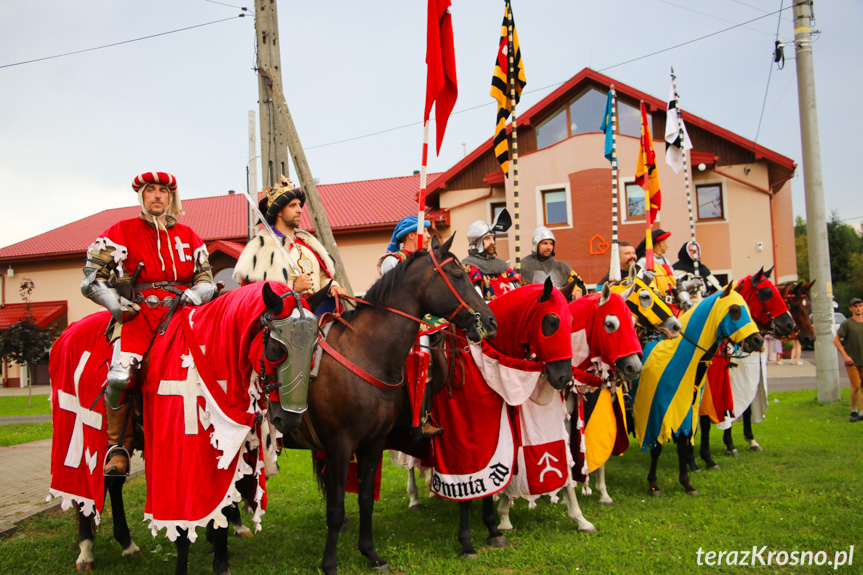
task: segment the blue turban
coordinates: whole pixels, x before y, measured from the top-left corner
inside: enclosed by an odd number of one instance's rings
[[[417,216],[409,216],[402,219],[395,227],[394,231],[387,249],[388,252],[398,252],[400,244],[411,231],[416,231],[417,227]],[[427,228],[431,225],[428,220],[424,220],[424,227]]]

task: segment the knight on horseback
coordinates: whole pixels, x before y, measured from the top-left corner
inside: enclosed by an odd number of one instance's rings
[[[423,437],[432,437],[442,433],[443,429],[434,425],[431,420],[429,385],[431,381],[431,356],[429,335],[421,333],[417,339],[417,344],[411,350],[406,367],[408,371],[407,386],[411,411],[411,434],[417,441]],[[392,270],[400,263],[412,257],[417,248],[417,231],[418,217],[408,216],[399,221],[395,228],[386,252],[378,259],[377,266],[378,272],[382,276]],[[435,324],[444,322],[439,318],[427,315],[424,320]],[[426,234],[424,243],[427,250],[431,236]],[[424,219],[424,228],[430,228],[430,222]]]
[[[556,239],[552,231],[547,226],[539,226],[534,232],[532,238],[532,252],[521,260],[521,272],[523,284],[544,283],[546,278],[551,277],[554,286],[560,289],[570,283],[575,281],[577,293],[574,291],[574,298],[578,298],[587,293],[587,289],[581,277],[565,262],[555,258]]]
[[[138,217],[120,221],[103,232],[88,249],[81,290],[84,296],[107,309],[113,318],[106,334],[114,347],[105,390],[107,429],[109,449],[105,457],[104,475],[128,475],[133,428],[129,420],[129,394],[136,384],[136,376],[144,356],[158,333],[162,332],[168,321],[179,305],[188,304],[198,306],[211,300],[216,293],[206,245],[192,229],[177,222],[176,217],[183,214],[175,176],[164,172],[145,172],[135,177],[131,186],[137,194],[142,211]]]
[[[513,222],[505,209],[498,213],[492,226],[482,220],[477,220],[470,225],[467,232],[467,238],[469,242],[469,255],[461,261],[467,267],[469,279],[486,301],[490,301],[499,296],[518,287],[521,282],[521,276],[508,266],[507,262],[497,256],[495,234],[506,232]]]

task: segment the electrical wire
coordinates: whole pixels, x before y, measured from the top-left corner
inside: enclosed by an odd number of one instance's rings
[[[242,10],[251,13],[247,7],[243,6],[238,6],[221,2],[220,2],[213,0],[202,0],[206,2],[224,6]]]
[[[775,11],[697,38],[632,59],[599,69],[598,72],[602,72],[673,50],[732,30],[777,14],[792,7]],[[423,122],[414,122],[375,132],[331,142],[305,147],[306,151],[349,142],[407,128],[419,126]],[[452,112],[450,116],[453,116],[489,106],[496,105],[496,102],[490,102]],[[524,91],[522,95],[534,93],[558,87],[567,81],[561,81],[537,89]]]
[[[685,10],[710,18],[727,23],[733,23],[732,21],[728,20],[703,12],[694,9],[687,6],[675,3],[668,0],[657,0],[657,1]],[[746,26],[746,29],[770,36],[773,34],[758,29]]]
[[[755,137],[753,140],[753,150],[755,150],[760,132],[763,119],[772,76],[773,65],[775,60],[773,58],[770,63],[769,72],[760,114]],[[781,13],[783,9],[784,0],[780,0],[780,8],[779,10],[780,18],[778,18],[776,33],[775,37],[776,41],[776,50],[780,50],[779,37],[779,31],[781,23]],[[784,66],[784,60],[782,65]]]
[[[240,14],[236,16],[182,28],[132,39],[99,46],[45,57],[10,64],[0,65],[0,69],[34,63],[98,50],[117,46],[177,33],[232,20],[239,18],[243,18],[246,14]]]

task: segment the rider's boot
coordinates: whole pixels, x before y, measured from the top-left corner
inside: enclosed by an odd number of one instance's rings
[[[129,474],[130,468],[130,456],[134,427],[130,417],[127,393],[135,385],[135,375],[137,371],[137,360],[133,358],[123,358],[120,351],[120,339],[114,343],[112,363],[108,373],[105,393],[108,445],[103,472],[107,476],[125,476]]]

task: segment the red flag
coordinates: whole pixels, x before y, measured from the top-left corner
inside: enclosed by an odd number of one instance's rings
[[[429,120],[432,105],[436,103],[436,141],[438,155],[441,146],[448,119],[455,104],[458,93],[450,6],[451,0],[429,0],[428,9],[428,24],[426,61],[427,65],[427,87],[424,122]]]
[[[647,198],[646,212],[649,208],[649,223],[653,223],[658,212],[661,208],[661,193],[659,177],[656,162],[656,158],[644,103],[640,102],[642,123],[639,153],[635,180],[636,184],[644,188]]]

